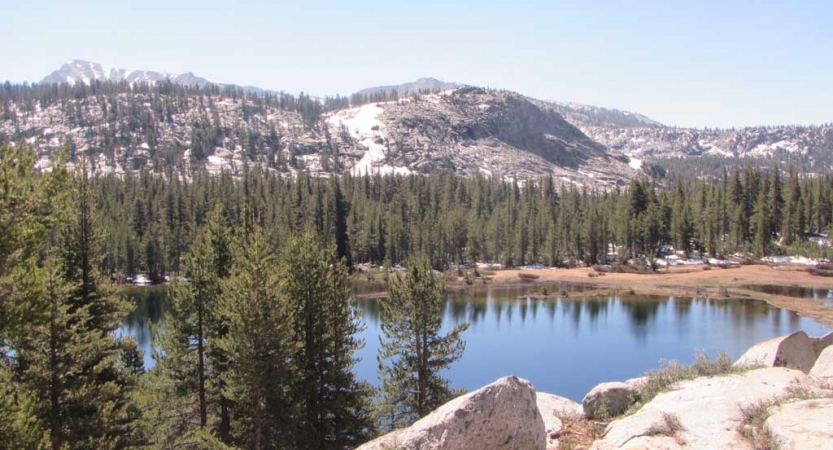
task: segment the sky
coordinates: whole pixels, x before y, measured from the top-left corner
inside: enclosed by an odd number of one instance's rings
[[[121,68],[151,70],[174,73],[189,72],[216,81],[322,96],[351,93],[369,86],[403,83],[424,76],[475,85],[512,90],[541,99],[574,102],[638,112],[668,125],[722,128],[761,125],[833,123],[833,1],[631,0],[592,1],[520,0],[509,2],[464,0],[384,1],[380,0],[324,1],[132,0],[84,1],[0,0],[0,80],[37,82],[69,59],[82,59]]]

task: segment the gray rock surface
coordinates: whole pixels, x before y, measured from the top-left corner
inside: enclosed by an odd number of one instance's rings
[[[716,449],[752,449],[752,444],[742,437],[738,431],[742,421],[741,407],[787,394],[791,388],[808,382],[808,377],[800,371],[783,368],[765,368],[732,375],[696,379],[679,383],[670,391],[660,394],[634,414],[615,421],[608,425],[603,439],[594,443],[591,449],[596,450],[623,449]],[[679,421],[680,429],[670,436],[654,431],[665,423],[667,415]]]
[[[833,450],[833,399],[816,399],[784,404],[774,408],[765,423],[769,429],[775,442],[780,450],[802,450],[806,449]]]
[[[788,335],[779,337],[760,343],[750,348],[734,363],[736,367],[760,365],[767,367],[788,367],[797,369],[806,373],[810,371],[823,348],[832,340],[830,335],[819,338],[811,338],[803,331],[798,331]]]
[[[811,377],[822,379],[828,379],[833,380],[833,346],[830,346],[822,351],[809,373]]]
[[[810,338],[813,343],[814,351],[819,355],[827,348],[833,345],[833,331],[823,336],[816,338]]]
[[[633,386],[623,382],[608,382],[599,384],[586,394],[582,402],[583,409],[586,417],[590,419],[595,419],[618,415],[626,411],[630,404],[634,390]]]
[[[408,428],[396,431],[361,446],[359,450],[510,450],[544,450],[546,445],[546,435],[544,421],[538,410],[534,388],[528,381],[511,376],[502,378],[480,389],[450,401]]]

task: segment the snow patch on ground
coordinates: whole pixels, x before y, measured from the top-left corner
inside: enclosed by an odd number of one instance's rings
[[[763,261],[776,264],[789,264],[810,265],[815,266],[821,262],[817,259],[813,259],[801,256],[769,256],[762,258],[762,262]]]
[[[351,135],[358,135],[364,137],[368,137],[376,135],[382,136],[382,124],[377,117],[383,113],[383,109],[376,104],[368,104],[359,107],[341,111],[335,114],[328,119],[328,123],[332,126],[337,128],[344,125]]]
[[[378,163],[386,160],[387,146],[379,141],[384,142],[384,125],[378,118],[385,111],[377,104],[368,104],[339,112],[327,119],[330,126],[336,128],[345,127],[352,137],[359,141],[367,150],[359,161],[351,168],[351,173],[355,175],[362,175],[375,173],[386,174],[408,175],[412,172],[407,168]]]

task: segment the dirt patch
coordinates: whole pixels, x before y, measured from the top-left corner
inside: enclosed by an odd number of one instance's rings
[[[685,266],[664,268],[654,273],[645,274],[623,273],[608,273],[600,277],[591,277],[587,275],[596,272],[590,268],[562,269],[549,269],[525,271],[539,275],[534,284],[572,283],[581,285],[592,281],[592,287],[581,293],[571,291],[570,295],[582,297],[631,294],[642,295],[663,295],[683,297],[701,297],[735,299],[748,298],[763,300],[777,307],[790,310],[815,319],[826,326],[833,327],[833,309],[813,300],[768,294],[747,289],[743,286],[758,284],[776,284],[814,288],[829,288],[829,280],[814,276],[806,271],[805,266],[787,266],[748,265],[729,270],[704,270],[700,267]],[[509,286],[530,285],[530,282],[521,282],[518,276],[519,270],[496,271],[491,286]],[[547,298],[558,297],[559,292],[548,292],[546,296],[532,291],[529,296],[533,298]]]

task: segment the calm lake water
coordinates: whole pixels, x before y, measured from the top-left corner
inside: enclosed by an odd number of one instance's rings
[[[748,285],[743,288],[773,295],[778,295],[799,298],[804,298],[816,300],[830,307],[833,307],[833,289],[817,288],[810,288],[795,286],[769,285]]]
[[[802,329],[812,336],[830,332],[827,328],[808,318],[753,300],[678,299],[665,297],[627,296],[604,298],[581,298],[579,292],[571,293],[571,298],[540,300],[524,298],[525,289],[486,289],[474,292],[449,294],[444,313],[443,325],[446,330],[461,322],[470,322],[470,327],[463,335],[467,345],[464,355],[447,373],[454,387],[473,390],[506,375],[515,375],[531,380],[537,390],[554,393],[580,401],[584,394],[600,382],[634,378],[658,366],[663,359],[689,363],[694,359],[695,351],[704,351],[713,356],[726,351],[734,360],[754,343]],[[164,287],[129,288],[126,293],[137,302],[137,310],[126,319],[122,332],[135,336],[144,350],[146,367],[154,365],[150,353],[152,344],[149,322],[159,323],[167,306]],[[356,366],[357,376],[376,384],[380,326],[378,300],[360,300],[357,304],[367,328],[359,335],[367,344],[356,355],[362,359]]]

